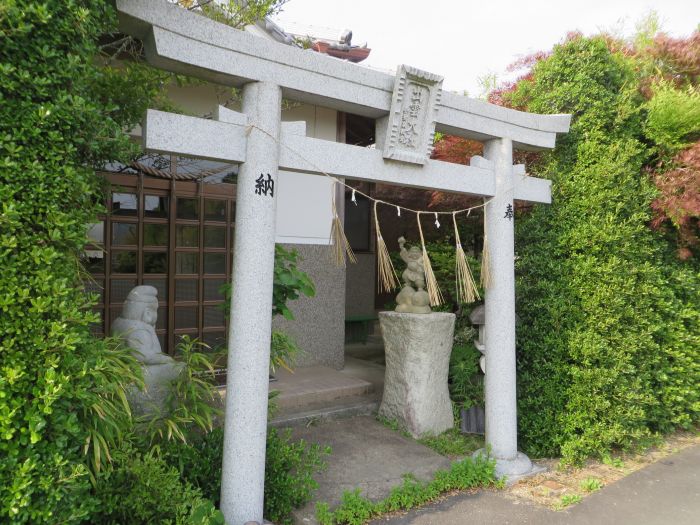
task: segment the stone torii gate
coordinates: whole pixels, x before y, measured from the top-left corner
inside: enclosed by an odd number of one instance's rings
[[[536,150],[554,147],[556,135],[569,131],[569,115],[535,115],[512,110],[441,91],[441,77],[402,65],[395,77],[310,51],[279,44],[226,26],[160,0],[116,0],[121,30],[144,41],[147,61],[156,67],[229,86],[242,86],[242,114],[220,107],[216,121],[149,110],[144,127],[144,145],[147,150],[242,164],[238,179],[226,403],[221,508],[229,525],[242,525],[250,521],[262,522],[275,231],[276,192],[261,191],[261,182],[275,183],[279,169],[481,196],[489,200],[485,208],[485,232],[489,242],[491,283],[485,297],[487,371],[485,378],[486,440],[500,475],[517,476],[531,471],[530,459],[517,451],[513,199],[543,203],[551,202],[550,181],[526,176],[524,166],[513,166],[513,148]],[[281,123],[281,96],[376,119],[376,150],[305,137],[304,123]],[[474,157],[469,167],[428,159],[435,130],[485,142],[484,157]]]

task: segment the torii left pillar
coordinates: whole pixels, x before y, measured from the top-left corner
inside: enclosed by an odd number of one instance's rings
[[[279,161],[279,144],[281,113],[281,88],[277,85],[265,82],[254,82],[243,86],[242,111],[246,114],[250,128],[246,149],[246,161],[241,166],[237,181],[236,226],[233,261],[230,330],[228,342],[227,383],[226,394],[221,495],[220,507],[228,525],[242,525],[251,521],[263,523],[263,504],[267,419],[275,237],[276,185]]]

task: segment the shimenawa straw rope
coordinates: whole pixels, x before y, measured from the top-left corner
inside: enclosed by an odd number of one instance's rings
[[[456,270],[455,274],[457,294],[458,300],[463,303],[472,303],[476,300],[480,300],[480,296],[465,254],[460,238],[456,220],[456,214],[452,215],[455,233],[456,253]]]
[[[427,290],[431,306],[440,306],[444,301],[443,297],[433,271],[429,257],[426,249],[420,217],[421,212],[417,212],[417,221],[420,235],[422,250],[422,254],[425,276]]]
[[[375,201],[373,206],[375,225],[377,258],[378,272],[377,276],[378,282],[378,288],[380,292],[389,292],[398,287],[399,281],[385,242],[382,237],[377,214],[377,201]]]
[[[480,283],[484,290],[488,289],[490,285],[491,278],[490,273],[490,253],[488,243],[488,238],[486,234],[484,234],[484,241],[483,245],[481,266],[480,279]]]
[[[342,223],[337,212],[336,199],[336,183],[331,185],[332,197],[332,211],[333,217],[332,222],[331,235],[332,253],[335,264],[339,267],[346,267],[346,255],[353,264],[357,262],[349,242],[344,231]]]

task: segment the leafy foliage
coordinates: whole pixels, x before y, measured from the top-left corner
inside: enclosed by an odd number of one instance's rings
[[[291,510],[302,506],[310,500],[313,492],[318,486],[312,475],[325,466],[324,459],[330,450],[315,444],[310,445],[303,441],[293,441],[289,432],[281,432],[273,428],[269,428],[267,438],[264,504],[264,514],[266,518],[282,525],[291,523]],[[183,482],[189,483],[201,490],[203,494],[218,505],[221,486],[221,469],[223,453],[223,431],[218,428],[211,432],[199,436],[185,443],[181,441],[172,441],[162,445],[162,458],[178,471]]]
[[[484,447],[483,439],[472,435],[463,434],[458,428],[452,428],[435,437],[427,437],[417,440],[422,444],[432,449],[442,455],[450,457],[460,456],[464,456]]]
[[[603,483],[598,478],[592,477],[588,477],[580,482],[580,488],[586,492],[594,492],[601,489],[603,487]]]
[[[294,320],[293,313],[287,303],[297,299],[302,295],[312,298],[315,294],[315,287],[309,275],[298,268],[298,253],[294,250],[287,250],[281,245],[275,245],[274,279],[273,284],[273,300],[272,311],[273,315],[282,315],[285,319]],[[290,371],[296,359],[302,351],[292,337],[280,331],[276,330],[271,333],[270,365],[272,372],[275,372],[277,365]],[[223,307],[227,317],[230,311],[231,283],[226,283],[220,288],[226,298]]]
[[[700,138],[700,87],[690,85],[684,89],[678,89],[670,83],[663,81],[654,86],[652,98],[646,103],[647,117],[644,127],[644,134],[662,148],[664,153],[674,154],[681,150],[690,146]]]
[[[656,215],[651,223],[654,228],[660,229],[668,223],[678,232],[678,253],[681,259],[689,259],[700,247],[699,237],[700,205],[700,87],[690,84],[681,89],[676,88],[670,81],[662,80],[652,88],[653,97],[644,104],[648,114],[644,129],[645,136],[656,145],[656,165],[653,170],[653,180],[660,193],[651,205]]]
[[[142,454],[128,448],[117,454],[115,468],[105,472],[99,478],[96,488],[96,493],[99,500],[98,510],[92,517],[92,523],[111,525],[119,525],[127,523],[135,525],[149,525],[155,523],[166,523],[188,525],[224,525],[223,515],[214,506],[211,501],[206,500],[201,496],[201,491],[181,479],[179,472],[152,453]]]
[[[694,249],[696,257],[700,243],[698,232],[700,228],[700,155],[700,140],[692,146],[680,152],[667,162],[660,162],[656,172],[652,176],[660,195],[651,203],[655,215],[651,223],[652,227],[664,231],[663,227],[668,221],[674,226],[678,233],[678,254],[680,259],[685,260],[692,258]]]
[[[268,431],[266,455],[266,476],[264,494],[264,511],[267,518],[274,522],[283,525],[292,524],[291,515],[292,509],[301,507],[310,501],[314,490],[318,489],[318,484],[313,478],[313,474],[325,467],[324,456],[330,455],[330,448],[314,444],[308,444],[302,440],[298,441],[292,441],[290,431],[280,432],[271,427]]]
[[[650,205],[657,192],[642,170],[650,153],[643,140],[643,101],[637,89],[634,64],[624,55],[610,50],[606,39],[576,37],[555,48],[551,55],[535,64],[531,80],[521,81],[510,96],[513,102],[537,113],[573,113],[571,129],[554,152],[544,156],[538,175],[553,179],[553,206],[538,207],[518,220],[517,300],[522,323],[518,334],[519,398],[520,427],[525,446],[535,455],[563,455],[565,462],[576,462],[592,454],[600,455],[615,446],[627,446],[650,433],[690,425],[698,416],[698,366],[700,294],[698,271],[673,259],[666,243],[646,227],[651,218]]]
[[[142,371],[140,364],[133,356],[130,349],[123,347],[118,339],[107,338],[102,342],[92,340],[102,351],[95,352],[86,366],[86,374],[92,378],[93,387],[79,393],[78,399],[82,412],[81,420],[87,428],[88,435],[84,444],[83,450],[87,457],[91,480],[95,482],[95,477],[111,463],[111,448],[120,446],[128,440],[133,427],[131,408],[126,394],[129,390],[143,388]]]
[[[319,503],[316,507],[316,517],[321,525],[361,525],[373,518],[385,513],[406,510],[434,500],[442,494],[447,492],[497,484],[494,477],[495,462],[479,457],[475,459],[467,458],[453,463],[448,470],[440,470],[436,472],[433,480],[423,482],[410,475],[406,475],[402,484],[393,489],[388,497],[378,502],[373,502],[361,495],[360,489],[344,492],[340,506],[332,511],[326,503]]]
[[[523,155],[530,172],[553,180],[553,205],[519,213],[516,235],[518,311],[523,321],[518,333],[520,420],[523,441],[534,455],[564,455],[564,462],[576,462],[591,454],[607,455],[610,449],[645,441],[650,434],[692,424],[700,414],[698,351],[700,344],[698,242],[700,211],[700,143],[698,139],[697,88],[700,77],[700,31],[686,38],[672,38],[658,32],[658,20],[650,16],[634,39],[624,40],[604,34],[590,39],[573,32],[554,51],[531,54],[511,66],[521,76],[491,92],[488,101],[526,111],[574,114],[570,132],[559,139],[555,152]],[[443,158],[464,163],[471,145],[453,137],[439,153]],[[466,376],[453,368],[451,380],[456,385]],[[681,261],[674,260],[673,244]],[[660,233],[649,233],[648,225]]]
[[[315,287],[309,276],[304,272],[298,269],[298,253],[294,250],[288,250],[280,245],[276,245],[275,250],[275,262],[273,288],[273,315],[282,315],[285,319],[294,320],[293,314],[287,305],[288,302],[298,299],[301,294],[312,298],[315,294]]]
[[[0,521],[19,523],[76,523],[88,517],[94,506],[85,452],[89,453],[93,473],[98,471],[120,438],[122,423],[129,415],[123,403],[122,384],[136,373],[132,362],[103,342],[90,337],[89,325],[97,320],[80,282],[78,255],[85,242],[86,225],[95,219],[101,192],[91,165],[119,157],[127,157],[134,151],[122,129],[131,124],[126,117],[117,121],[110,96],[102,89],[111,83],[111,74],[95,67],[96,39],[114,19],[111,9],[101,0],[28,2],[6,0],[0,10],[0,210],[0,258],[3,270],[0,280],[0,504]]]
[[[279,366],[291,372],[296,359],[301,352],[300,348],[291,336],[282,332],[277,330],[273,330],[271,341],[270,366],[273,374],[276,372],[276,367]]]
[[[91,298],[84,293],[79,259],[86,240],[86,226],[97,218],[103,197],[94,169],[112,161],[128,162],[140,153],[123,131],[136,125],[147,107],[164,107],[168,103],[162,96],[162,82],[174,77],[137,63],[117,65],[114,59],[121,52],[129,50],[127,38],[98,47],[98,39],[115,31],[114,7],[105,0],[46,0],[39,2],[3,0],[0,13],[0,247],[0,398],[0,521],[21,524],[97,522],[91,517],[102,505],[93,483],[104,483],[111,474],[115,451],[123,450],[133,438],[130,412],[124,393],[129,383],[140,384],[140,369],[127,351],[90,335],[90,325],[98,321]],[[113,481],[128,474],[130,460],[121,458]],[[148,476],[147,470],[134,462],[151,460],[132,458],[139,475]],[[212,513],[199,509],[200,516]]]
[[[474,337],[470,340],[461,342],[455,342],[450,358],[449,379],[449,387],[451,400],[458,409],[484,405],[483,382],[483,376],[480,372],[479,361],[481,354],[474,346]]]
[[[267,16],[277,14],[288,0],[246,0],[244,9],[241,8],[241,2],[237,0],[222,0],[215,2],[208,0],[169,0],[172,2],[180,5],[186,9],[200,11],[209,18],[236,28],[242,28],[248,25],[253,24]]]
[[[220,401],[214,385],[215,381],[215,372],[211,355],[196,350],[207,346],[184,335],[177,347],[180,370],[177,377],[173,380],[162,407],[151,407],[152,411],[139,419],[137,427],[141,435],[147,437],[150,444],[176,439],[185,442],[195,432],[211,432],[214,427],[214,418],[221,414]]]
[[[572,505],[579,503],[582,499],[581,495],[577,494],[566,494],[561,497],[560,502],[556,506],[556,510],[560,510]]]
[[[302,295],[312,298],[315,294],[315,286],[308,275],[298,268],[298,253],[294,250],[287,250],[281,245],[275,245],[275,255],[272,315],[282,315],[285,319],[293,320],[294,316],[287,303],[297,299]],[[224,309],[228,317],[230,309],[231,284],[227,283],[220,287],[225,296]]]

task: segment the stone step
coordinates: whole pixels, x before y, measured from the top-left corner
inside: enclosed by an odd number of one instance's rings
[[[385,350],[383,345],[373,345],[369,344],[365,345],[351,344],[353,345],[346,345],[345,349],[346,363],[348,358],[353,359],[358,359],[381,364],[384,363]]]
[[[271,426],[279,428],[288,428],[303,427],[318,423],[358,416],[376,415],[381,401],[379,394],[373,393],[362,396],[356,396],[340,399],[333,402],[316,403],[303,407],[280,409],[270,422]]]
[[[283,369],[278,369],[276,375],[276,381],[270,383],[270,389],[280,391],[274,402],[281,409],[311,406],[309,405],[328,403],[340,399],[367,394],[375,390],[371,382],[341,372],[328,367],[320,366],[298,368],[292,373]]]

